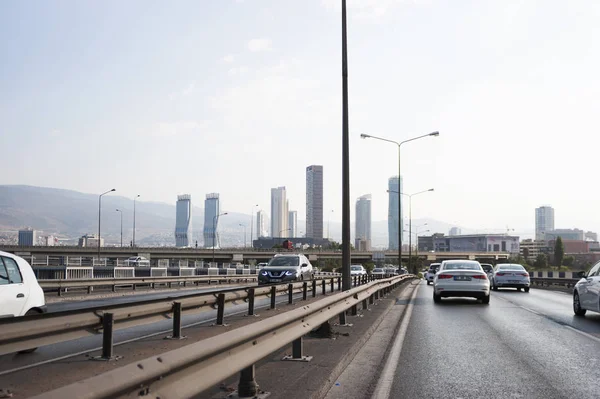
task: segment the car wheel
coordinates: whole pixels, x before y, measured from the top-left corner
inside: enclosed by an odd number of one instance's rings
[[[430,281],[427,281],[427,285],[430,285],[431,284]]]
[[[481,299],[482,303],[482,304],[486,304],[486,305],[490,303],[490,295],[488,295],[486,296]]]
[[[33,348],[22,350],[17,353],[21,354],[25,354],[34,352],[37,348],[36,346],[35,348]],[[41,313],[37,311],[38,310],[30,309],[25,314],[25,316],[34,315]]]
[[[441,301],[441,296],[436,294],[435,293],[434,291],[433,297],[434,303],[440,303]]]
[[[524,292],[528,293],[530,290],[530,288],[529,287],[525,287],[524,290]]]
[[[498,287],[494,284],[493,284],[492,288],[494,291],[498,291]]]
[[[573,308],[575,315],[580,316],[584,316],[586,313],[586,309],[581,308],[579,296],[577,292],[575,292],[573,298]]]

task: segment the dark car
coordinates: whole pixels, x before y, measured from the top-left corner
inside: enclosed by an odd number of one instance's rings
[[[261,268],[258,277],[258,284],[260,285],[264,284],[311,280],[313,277],[313,268],[307,257],[301,254],[276,254],[265,267]]]

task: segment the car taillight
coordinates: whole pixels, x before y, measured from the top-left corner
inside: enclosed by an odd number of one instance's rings
[[[500,272],[496,273],[496,276],[503,276],[506,274],[504,273],[498,273]]]
[[[527,277],[530,275],[527,273],[520,273],[521,276]]]
[[[451,275],[444,274],[440,274],[438,277],[438,279],[449,279],[454,277]]]
[[[473,275],[472,278],[479,279],[487,279],[487,276],[483,275]]]

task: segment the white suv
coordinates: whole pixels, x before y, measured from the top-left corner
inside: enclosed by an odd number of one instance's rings
[[[368,273],[362,265],[351,265],[350,268],[350,272],[351,276],[360,275],[365,275]]]
[[[46,312],[45,300],[44,293],[38,282],[32,269],[28,262],[22,258],[9,253],[0,251],[0,318],[15,317],[42,313]]]
[[[576,316],[584,316],[587,310],[596,312],[600,312],[600,262],[597,262],[590,270],[587,274],[581,273],[582,278],[580,280],[574,287],[573,300],[573,309]]]

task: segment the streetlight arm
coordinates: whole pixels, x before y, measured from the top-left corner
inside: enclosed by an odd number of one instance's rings
[[[388,139],[375,136],[366,134],[361,134],[361,138],[365,139],[366,138],[371,138],[375,139],[392,143],[397,144],[395,145],[399,146],[403,143],[400,143],[396,141]]]
[[[430,136],[439,136],[439,132],[436,131],[431,133],[419,136],[409,139],[403,141],[399,143],[398,144],[397,142],[398,146],[400,146],[405,143],[419,139]],[[385,140],[388,141],[390,140]]]

